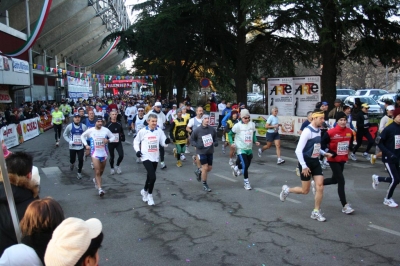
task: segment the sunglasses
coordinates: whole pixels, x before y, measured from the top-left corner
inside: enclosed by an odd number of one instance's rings
[[[250,119],[250,117],[242,117],[242,119]]]

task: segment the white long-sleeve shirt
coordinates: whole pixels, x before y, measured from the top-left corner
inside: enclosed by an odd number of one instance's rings
[[[104,143],[104,139],[109,138],[109,142],[113,142],[115,140],[115,136],[114,135],[109,129],[105,127],[101,127],[101,129],[96,129],[96,126],[85,131],[81,136],[82,143],[83,143],[85,147],[87,144],[87,138],[92,138],[91,145],[91,152],[90,152],[92,157],[103,157],[107,158],[108,154],[108,148],[107,144]]]
[[[130,106],[132,107],[127,107],[125,111],[125,114],[128,118],[128,120],[133,120],[133,118],[136,114],[137,112],[137,108],[134,106]]]
[[[159,146],[165,146],[166,137],[163,131],[158,127],[151,131],[148,126],[146,126],[140,130],[134,140],[133,145],[135,152],[141,151],[142,155],[141,157],[141,161],[145,161],[148,160],[152,162],[159,162]]]

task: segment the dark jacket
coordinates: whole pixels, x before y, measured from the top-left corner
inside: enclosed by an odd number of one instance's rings
[[[36,253],[44,265],[45,265],[44,261],[44,257],[47,246],[52,237],[52,231],[48,231],[50,232],[45,232],[35,233],[31,235],[27,236],[24,236],[21,241],[23,245],[24,244],[30,247],[35,250]]]
[[[191,145],[195,146],[196,148],[196,154],[213,154],[214,152],[214,146],[218,146],[218,143],[216,131],[214,127],[208,126],[205,127],[201,125],[200,126],[193,130],[192,135],[191,133],[190,141]]]
[[[20,221],[22,219],[25,213],[27,206],[33,201],[38,198],[39,188],[35,181],[30,180],[25,177],[18,176],[14,174],[9,174],[9,177],[12,189],[18,215]],[[14,228],[4,187],[3,178],[0,174],[0,256],[2,255],[5,249],[17,243],[17,241]]]
[[[388,163],[399,164],[400,154],[400,139],[399,141],[398,137],[400,134],[400,126],[396,123],[394,122],[384,128],[377,140],[378,141],[379,141],[378,145],[382,152],[382,160],[384,163]]]

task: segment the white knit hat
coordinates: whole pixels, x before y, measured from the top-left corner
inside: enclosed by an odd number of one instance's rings
[[[250,112],[246,109],[242,109],[240,113],[240,117],[243,117],[250,116]]]
[[[64,220],[54,231],[51,239],[47,247],[44,260],[47,266],[66,266],[75,265],[87,250],[90,246],[91,240],[99,236],[102,231],[102,225],[101,221],[95,218],[92,218],[86,221],[81,219],[72,217]]]

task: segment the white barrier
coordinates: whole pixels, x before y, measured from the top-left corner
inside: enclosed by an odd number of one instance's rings
[[[35,137],[39,135],[39,131],[38,120],[37,118],[31,118],[33,119],[24,120],[20,122],[21,130],[22,130],[22,134],[24,141],[26,141]]]
[[[39,132],[38,118],[31,118],[33,119],[24,120],[17,124],[11,124],[1,128],[1,141],[5,140],[4,141],[5,145],[9,149],[18,145],[39,135],[40,131]]]
[[[4,143],[8,149],[9,149],[18,145],[19,145],[19,136],[17,132],[17,125],[15,124],[11,124],[7,126],[1,128],[1,140],[4,140]]]

